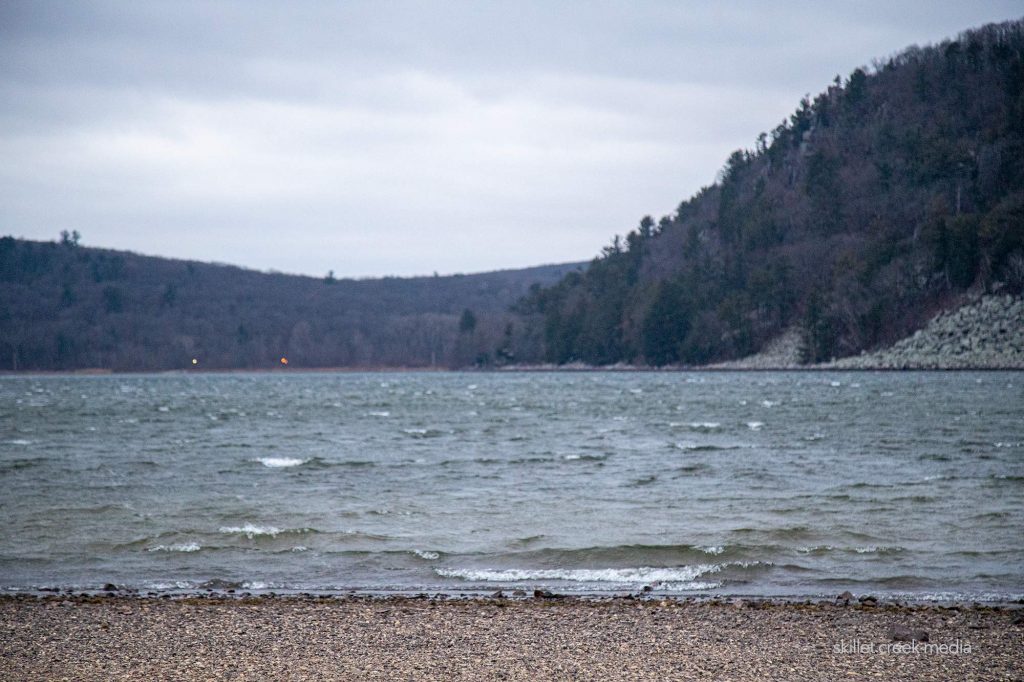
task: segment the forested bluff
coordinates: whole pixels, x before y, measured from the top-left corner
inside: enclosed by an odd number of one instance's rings
[[[853,356],[866,358],[923,328],[934,316],[969,301],[1018,300],[1024,289],[1024,21],[983,26],[931,47],[912,47],[839,78],[820,95],[804,98],[790,118],[731,155],[715,181],[659,221],[645,216],[634,230],[613,240],[593,262],[457,276],[363,280],[300,277],[88,248],[72,233],[53,243],[0,238],[0,370],[113,370],[218,369],[287,367],[482,367],[586,365],[701,366],[755,355],[783,339],[797,339],[797,366]],[[1024,320],[999,321],[1015,339]],[[998,310],[1020,311],[1009,302]]]
[[[548,362],[677,364],[698,365],[743,357],[756,352],[788,330],[799,330],[804,362],[822,362],[889,345],[916,330],[939,311],[986,292],[1019,295],[1024,284],[1024,23],[1017,21],[983,27],[927,48],[914,47],[836,81],[816,98],[804,98],[790,118],[759,138],[754,149],[733,152],[716,181],[657,222],[646,216],[625,238],[616,238],[584,273],[572,273],[554,287],[538,288],[516,309],[541,321]]]

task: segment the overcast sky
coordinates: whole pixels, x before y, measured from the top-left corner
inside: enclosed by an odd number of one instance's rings
[[[260,2],[61,2],[1,0],[0,5],[0,234],[53,240],[61,229],[81,231],[84,244],[313,275],[361,276],[467,272],[589,259],[613,236],[631,230],[645,213],[660,218],[713,179],[731,150],[747,146],[793,111],[802,95],[822,91],[833,78],[913,44],[935,43],[964,29],[1024,15],[1023,1],[691,2],[525,2]]]

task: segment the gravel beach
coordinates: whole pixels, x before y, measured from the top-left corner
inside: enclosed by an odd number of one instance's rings
[[[289,597],[247,598],[29,597],[0,598],[0,680],[227,679],[668,679],[797,680],[874,679],[897,680],[1015,680],[1024,678],[1024,626],[1018,609],[916,607],[754,602],[740,600],[704,601],[525,599],[452,600]],[[928,632],[928,645],[893,640],[914,632]]]

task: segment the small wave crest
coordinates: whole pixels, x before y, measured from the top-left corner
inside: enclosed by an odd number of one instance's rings
[[[903,552],[905,548],[897,546],[880,546],[874,545],[851,547],[839,547],[831,545],[818,545],[814,546],[805,546],[796,548],[796,552],[802,554],[826,554],[832,552],[840,552],[862,554],[886,554]]]
[[[699,443],[687,441],[673,443],[675,448],[686,451],[724,451],[742,449],[741,445],[724,445],[705,443]]]
[[[219,532],[223,534],[234,535],[244,535],[250,539],[258,537],[275,537],[279,535],[304,534],[318,532],[314,529],[310,528],[281,529],[274,526],[261,526],[251,523],[247,523],[241,526],[223,526],[219,528]]]
[[[706,422],[670,422],[669,426],[673,428],[682,428],[697,431],[711,431],[719,429],[721,426],[721,422],[704,421]]]
[[[854,547],[853,551],[858,554],[872,554],[893,553],[903,551],[903,547],[892,547],[871,545],[869,546]]]
[[[517,583],[535,581],[561,581],[581,583],[610,583],[622,586],[670,583],[675,585],[690,583],[699,577],[720,571],[721,567],[714,564],[701,564],[697,565],[667,568],[651,567],[588,569],[481,569],[439,568],[434,571],[442,577],[458,579],[475,582],[490,582]]]
[[[275,537],[283,531],[275,526],[258,526],[251,523],[247,523],[242,526],[223,526],[219,528],[219,532],[225,534],[240,534],[252,539],[258,536],[266,536]]]
[[[269,468],[283,468],[300,466],[310,461],[308,459],[304,459],[288,457],[261,457],[254,460]]]
[[[187,553],[196,552],[201,549],[201,544],[194,542],[189,542],[185,543],[177,543],[166,545],[161,544],[147,549],[150,552],[176,552]]]
[[[585,462],[600,461],[604,461],[609,456],[606,454],[599,454],[597,455],[572,453],[563,455],[562,459],[566,461],[581,461]]]

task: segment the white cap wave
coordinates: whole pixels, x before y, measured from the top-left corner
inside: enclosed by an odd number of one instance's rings
[[[437,574],[444,577],[483,582],[504,582],[508,583],[544,580],[554,580],[584,583],[611,583],[619,585],[636,585],[658,583],[671,583],[675,589],[708,589],[718,586],[711,583],[693,583],[695,579],[703,575],[715,573],[721,570],[721,566],[712,564],[701,564],[668,568],[650,567],[588,569],[474,569],[442,568],[436,569]]]
[[[266,467],[273,468],[279,468],[299,466],[309,461],[308,459],[303,459],[287,457],[263,457],[254,459]]]

